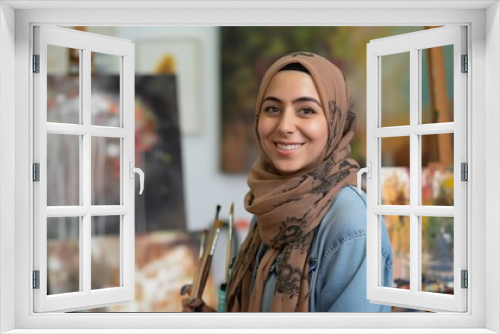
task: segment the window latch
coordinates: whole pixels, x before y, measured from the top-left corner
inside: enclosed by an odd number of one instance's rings
[[[368,167],[362,168],[357,172],[357,185],[358,193],[362,194],[361,193],[362,191],[361,188],[361,178],[363,173],[366,173],[368,178],[371,178],[372,173],[371,172],[371,162],[367,162]]]
[[[129,163],[129,177],[132,179],[134,179],[134,173],[137,173],[139,176],[140,186],[140,190],[139,192],[140,196],[143,192],[144,186],[144,177],[145,177],[144,173],[140,168],[136,167],[134,167],[134,163],[132,161],[130,162]]]

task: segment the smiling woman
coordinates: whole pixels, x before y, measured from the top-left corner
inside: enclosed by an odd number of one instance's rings
[[[358,163],[350,158],[350,142],[354,135],[356,115],[351,107],[347,86],[342,72],[328,60],[313,53],[296,52],[281,58],[272,65],[263,78],[257,98],[255,130],[260,153],[250,172],[248,179],[249,191],[245,199],[245,209],[254,215],[254,222],[236,258],[228,290],[226,311],[235,312],[380,312],[389,311],[390,307],[370,303],[366,297],[366,195],[355,192],[356,173],[359,169]],[[383,286],[392,286],[392,252],[385,227],[382,223],[382,254],[383,262],[381,280]],[[214,310],[198,299],[183,299],[183,311]]]
[[[310,166],[318,159],[324,148],[328,137],[328,127],[314,82],[309,74],[296,70],[288,69],[291,67],[285,67],[272,78],[263,101],[258,124],[258,132],[263,150],[279,171],[284,174],[292,174]]]

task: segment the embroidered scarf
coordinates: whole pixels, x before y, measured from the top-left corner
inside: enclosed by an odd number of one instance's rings
[[[272,65],[263,77],[257,98],[255,130],[260,148],[260,156],[252,167],[248,179],[249,191],[245,198],[245,208],[256,216],[256,223],[246,238],[236,258],[228,293],[226,311],[235,312],[260,312],[264,288],[270,268],[278,255],[282,254],[273,298],[270,311],[283,312],[308,311],[309,301],[308,258],[315,231],[327,212],[333,200],[343,186],[356,183],[356,176],[359,166],[350,156],[350,143],[355,131],[355,114],[352,110],[347,87],[342,72],[328,60],[315,54],[307,52],[296,52],[281,58]],[[318,92],[328,125],[328,139],[322,154],[315,163],[306,169],[291,175],[281,175],[274,167],[262,148],[257,129],[262,101],[269,83],[273,76],[285,66],[292,63],[299,63],[307,70],[312,78]],[[250,288],[258,249],[262,242],[268,246],[258,266],[252,294]]]

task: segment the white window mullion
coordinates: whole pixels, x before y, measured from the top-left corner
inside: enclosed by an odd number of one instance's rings
[[[453,122],[449,122],[445,123],[441,123],[425,124],[417,125],[412,128],[412,131],[416,134],[420,135],[443,134],[450,133],[454,133],[454,129],[455,127]],[[422,101],[421,97],[419,100]]]
[[[120,249],[120,286],[124,286],[127,271],[124,267],[126,264],[126,257],[123,252],[126,251],[124,236],[128,234],[124,230],[126,227],[124,215],[120,215],[119,245]],[[124,139],[120,139],[120,145],[122,152],[120,152],[121,161],[120,162],[120,173],[121,177],[120,186],[120,204],[125,204],[124,196],[125,194],[125,186],[128,182],[127,174],[124,170],[130,168],[127,162],[127,150]],[[124,91],[124,82],[125,78],[124,67],[124,61],[123,57],[119,57],[119,62],[120,76],[123,80],[120,80],[120,88],[119,86],[121,100],[120,101],[120,127],[123,128],[125,123],[125,102],[123,98],[125,96]],[[127,129],[123,130],[127,132]]]
[[[129,212],[129,208],[122,205],[102,205],[98,206],[50,206],[46,208],[46,215],[48,218],[53,217],[82,217],[90,213],[91,215],[96,216],[104,216],[121,215],[125,214]]]
[[[378,205],[373,208],[373,213],[380,215],[397,215],[408,216],[412,213],[419,216],[440,217],[455,217],[455,212],[454,207],[448,206],[427,206],[393,205]]]
[[[445,134],[450,133],[454,133],[455,126],[453,122],[449,122],[447,123],[442,123],[428,124],[409,126],[399,126],[379,128],[373,130],[373,135],[380,138],[384,138],[404,136],[408,136],[412,133],[420,135]]]
[[[466,106],[468,105],[467,94],[459,94],[455,93],[454,100],[455,115],[464,113],[462,117],[455,117],[454,158],[454,186],[455,200],[454,239],[454,284],[458,291],[455,295],[461,295],[461,303],[460,308],[464,310],[467,308],[467,289],[461,289],[461,270],[468,270],[467,259],[467,205],[460,205],[460,203],[468,203],[467,190],[469,183],[461,180],[461,163],[468,163],[468,176],[472,175],[471,170],[471,166],[472,162],[468,160],[467,149],[467,129]],[[462,91],[467,91],[467,75],[461,72],[461,55],[467,55],[466,32],[466,27],[461,27],[460,32],[455,41],[454,64],[455,90]],[[472,279],[473,273],[468,272],[469,281]],[[469,61],[469,73],[471,70],[472,61]]]
[[[46,66],[40,66],[40,73],[33,78],[34,86],[34,105],[39,107],[38,112],[34,112],[34,149],[33,154],[34,162],[40,164],[40,182],[33,184],[34,197],[33,201],[34,205],[34,233],[38,242],[35,244],[33,257],[35,265],[33,269],[40,271],[40,289],[34,293],[34,301],[36,305],[40,304],[43,299],[47,294],[47,277],[47,218],[46,214],[47,196],[47,136],[46,132],[47,112],[47,89],[46,85],[47,75],[47,70]],[[46,62],[47,54],[46,40],[39,30],[35,29],[34,50],[34,54],[39,54],[41,63]]]
[[[86,134],[89,132],[89,128],[86,126],[78,124],[72,124],[56,123],[48,122],[46,125],[46,129],[48,134],[54,134],[73,135],[77,135],[81,136]],[[80,84],[80,95],[82,92],[82,88]],[[81,107],[80,110],[84,110]]]
[[[121,284],[127,291],[128,296],[133,300],[135,293],[135,243],[134,239],[135,231],[135,210],[134,206],[135,196],[135,180],[130,178],[130,161],[135,167],[135,153],[134,149],[135,135],[135,120],[134,116],[135,104],[134,96],[135,78],[134,68],[135,60],[135,46],[131,44],[131,51],[120,59],[120,64],[122,80],[120,87],[121,95],[121,125],[127,133],[122,139],[122,145],[123,151],[121,169],[122,181],[121,185],[122,203],[128,213],[121,216],[121,234],[120,238],[121,256]]]
[[[411,131],[411,127],[409,126],[396,126],[392,127],[378,128],[373,130],[373,135],[380,138],[397,137],[403,136],[407,136],[409,135]]]
[[[129,134],[128,130],[121,128],[101,126],[82,125],[76,124],[70,124],[56,123],[48,122],[46,126],[47,133],[52,134],[77,135],[85,135],[90,132],[91,136],[96,136],[110,138],[121,138],[125,137]]]
[[[418,114],[419,116],[419,82],[417,79],[420,75],[420,68],[418,60],[418,50],[414,48],[410,50],[410,126],[412,129],[410,136],[410,207],[414,206],[419,204],[419,186],[420,182],[419,169],[420,158],[418,154],[420,150],[419,136],[412,131],[419,123]],[[419,218],[412,212],[410,215],[410,291],[413,294],[419,290],[419,263],[420,256],[419,241],[420,237],[418,232],[419,230]]]
[[[126,137],[129,133],[129,131],[125,129],[121,128],[117,128],[101,126],[95,126],[95,125],[90,127],[90,131],[92,136],[104,137],[109,138],[122,138]]]
[[[90,294],[91,288],[91,216],[89,210],[82,218],[83,226],[82,241],[80,251],[82,254],[81,271],[83,274],[83,292]],[[83,70],[81,73],[82,81],[82,95],[82,122],[84,128],[90,128],[91,122],[91,52],[88,47],[83,50],[82,64]],[[91,135],[88,131],[83,135],[82,160],[81,168],[83,172],[82,184],[83,192],[82,200],[84,208],[90,208],[91,202]]]
[[[90,212],[92,216],[108,216],[119,215],[123,215],[128,213],[130,209],[127,207],[123,205],[100,205],[96,206],[91,206],[90,208]]]
[[[373,131],[379,128],[381,122],[379,110],[381,105],[380,98],[380,57],[375,56],[369,43],[367,49],[367,106],[373,106],[374,112],[367,112],[367,123],[372,131],[367,132],[367,163],[371,165],[371,171],[372,177],[366,179],[367,183],[367,234],[373,237],[367,239],[367,298],[373,300],[377,298],[374,293],[378,288],[380,280],[380,265],[381,263],[379,253],[377,249],[380,237],[380,233],[379,223],[380,217],[374,212],[374,208],[380,204],[378,201],[380,197],[380,170],[379,166],[380,154],[380,139],[373,135]]]
[[[84,291],[85,287],[84,285],[85,277],[84,264],[85,262],[83,249],[82,245],[84,245],[85,222],[84,218],[88,210],[84,203],[84,188],[86,172],[83,167],[84,159],[84,137],[88,132],[84,124],[84,111],[87,106],[88,102],[84,102],[84,79],[83,75],[79,75],[79,123],[75,129],[74,135],[79,135],[79,164],[78,162],[79,170],[79,203],[80,207],[77,209],[83,209],[82,214],[79,214],[79,272],[79,292]],[[79,49],[79,73],[84,74],[84,63],[83,61],[84,57],[83,50]],[[52,125],[57,127],[61,124],[47,123],[47,132],[51,131]],[[57,128],[53,130],[64,130]]]

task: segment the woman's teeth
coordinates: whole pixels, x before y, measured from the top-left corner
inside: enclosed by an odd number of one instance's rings
[[[277,146],[279,149],[284,150],[293,150],[297,149],[302,145],[300,144],[294,144],[290,145],[280,144],[278,142]]]

